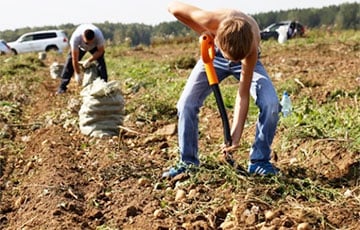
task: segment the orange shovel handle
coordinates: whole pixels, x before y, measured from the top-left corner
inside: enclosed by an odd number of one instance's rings
[[[213,63],[214,58],[215,56],[215,52],[214,41],[213,37],[207,34],[202,34],[200,38],[201,48],[201,56],[205,66],[205,70],[207,75],[208,81],[210,86],[219,83],[218,80]]]

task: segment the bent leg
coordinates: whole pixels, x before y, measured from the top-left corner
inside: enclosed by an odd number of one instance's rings
[[[251,94],[254,99],[256,104],[259,108],[259,115],[256,126],[256,134],[255,139],[250,152],[250,162],[266,161],[270,161],[271,147],[275,135],[279,117],[279,111],[280,107],[279,100],[274,87],[271,81],[263,67],[260,62],[258,63],[255,70],[251,87]]]
[[[67,90],[67,86],[70,82],[70,80],[74,72],[74,68],[72,62],[72,55],[70,50],[69,52],[66,59],[63,70],[62,69],[61,78],[62,78],[61,83],[59,87],[59,90],[65,91]],[[81,50],[79,50],[79,61],[84,56],[86,52]]]
[[[198,61],[198,62],[192,71],[188,79],[184,89],[177,104],[178,116],[178,137],[181,159],[184,163],[199,165],[198,150],[198,114],[201,106],[202,106],[205,99],[211,92],[203,65],[203,61]]]
[[[61,83],[59,87],[59,90],[65,91],[67,90],[67,86],[70,82],[70,80],[74,72],[74,69],[72,63],[72,59],[71,50],[68,54],[65,62],[64,67],[61,74]]]
[[[108,80],[107,68],[106,65],[105,58],[104,54],[98,58],[97,61],[98,62],[97,69],[100,75],[100,78],[104,80],[106,83]],[[92,54],[96,52],[97,50],[97,48],[95,48],[89,52],[93,53]]]

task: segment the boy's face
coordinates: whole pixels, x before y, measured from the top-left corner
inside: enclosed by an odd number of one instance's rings
[[[237,60],[231,57],[231,55],[229,55],[226,51],[225,52],[219,44],[218,46],[218,43],[216,39],[216,38],[215,36],[215,41],[214,41],[216,46],[220,51],[223,57],[231,61],[236,63],[241,61],[242,60]]]
[[[233,17],[225,19],[221,22],[217,30],[215,38],[215,43],[225,58],[233,62],[239,62],[247,57],[251,52],[251,48],[253,45],[253,31],[250,24],[243,18],[239,17]]]

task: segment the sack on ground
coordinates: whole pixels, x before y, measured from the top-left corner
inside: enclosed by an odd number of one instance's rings
[[[64,67],[64,65],[60,64],[57,62],[53,62],[50,66],[50,75],[52,79],[54,79],[61,78],[61,74]]]
[[[83,98],[83,102],[79,112],[79,122],[80,130],[83,134],[95,137],[112,136],[119,134],[119,126],[123,124],[124,116],[124,99],[120,87],[120,83],[117,81],[106,82],[97,77],[93,82],[89,84],[82,90],[80,94]]]
[[[85,87],[90,84],[94,81],[99,77],[100,77],[97,67],[97,64],[95,63],[91,63],[91,65],[87,68],[84,69],[84,74],[82,84],[83,87]]]

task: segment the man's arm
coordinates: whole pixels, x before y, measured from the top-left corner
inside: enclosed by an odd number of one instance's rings
[[[229,10],[206,11],[199,8],[182,2],[175,1],[170,3],[168,7],[168,11],[176,17],[180,21],[186,25],[199,34],[201,34],[206,31],[208,31],[215,35],[220,22],[228,15]]]
[[[84,67],[87,68],[90,66],[91,62],[96,60],[102,56],[104,54],[105,50],[104,45],[99,45],[101,46],[98,46],[96,51],[88,58],[87,58],[83,64]]]
[[[242,62],[242,70],[240,78],[239,87],[237,93],[234,110],[234,114],[232,128],[231,132],[232,138],[232,146],[238,146],[242,135],[245,123],[248,112],[250,97],[250,89],[253,73],[258,57],[256,46],[254,45],[252,49],[251,54],[245,58]]]
[[[72,63],[74,70],[74,71],[76,74],[80,74],[80,69],[78,59],[79,61],[79,51],[76,47],[74,50],[73,48],[71,52],[72,56]]]
[[[104,46],[102,45],[97,47],[97,51],[92,54],[87,60],[89,62],[95,61],[96,60],[104,54],[105,50]]]

